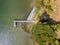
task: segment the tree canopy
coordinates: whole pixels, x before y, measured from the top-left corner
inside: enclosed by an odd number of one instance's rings
[[[34,38],[37,43],[39,43],[39,45],[47,45],[45,44],[46,42],[46,41],[50,44],[55,45],[56,33],[54,31],[56,30],[54,30],[49,26],[51,25],[49,25],[45,22],[43,23],[39,22],[35,25],[34,26],[32,32]]]

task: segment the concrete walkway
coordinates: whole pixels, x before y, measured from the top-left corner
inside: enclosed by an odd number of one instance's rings
[[[21,22],[19,23],[24,22],[34,22],[36,21],[32,21],[32,19],[34,15],[35,7],[34,7],[28,17],[27,20],[14,20],[14,27],[16,27],[18,22]]]
[[[25,22],[34,22],[36,21],[24,20],[14,20],[14,27],[16,27],[18,22],[22,23]]]
[[[32,19],[34,15],[35,7],[34,7],[28,17],[27,20],[32,20]]]

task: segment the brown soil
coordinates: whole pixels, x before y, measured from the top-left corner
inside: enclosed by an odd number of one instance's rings
[[[60,22],[60,0],[55,0],[57,1],[51,0],[51,3],[53,10],[55,9],[57,10],[53,12],[50,17],[54,20],[58,22]],[[60,29],[59,29],[56,31],[57,35],[57,39],[60,39]],[[55,7],[55,6],[56,6],[57,7]]]
[[[51,18],[56,21],[60,21],[60,0],[55,0],[57,1],[51,0],[51,4],[54,11],[55,8],[56,12],[55,10],[51,15]]]

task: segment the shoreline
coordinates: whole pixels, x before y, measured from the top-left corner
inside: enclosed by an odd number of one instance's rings
[[[34,6],[30,13],[28,17],[27,16],[27,20],[32,20],[32,19],[34,15],[35,8]]]
[[[33,7],[31,11],[26,20],[17,20],[19,19],[14,20],[14,27],[17,27],[17,22],[29,22],[27,21],[31,22],[35,22],[36,21],[32,21],[32,19],[34,15],[35,7]]]

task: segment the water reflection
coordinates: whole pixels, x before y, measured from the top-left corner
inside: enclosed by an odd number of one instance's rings
[[[28,34],[21,29],[20,26],[18,28],[14,28],[13,25],[13,20],[16,19],[25,19],[26,18],[28,13],[30,9],[30,6],[29,6],[32,1],[33,0],[0,0],[0,45],[29,45],[27,44],[28,42],[28,36],[29,38]]]

